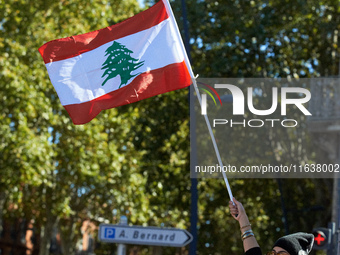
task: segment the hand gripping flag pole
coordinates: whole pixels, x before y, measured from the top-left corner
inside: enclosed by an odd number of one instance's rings
[[[188,56],[187,56],[185,48],[181,39],[181,46],[183,53],[184,51],[184,56],[185,62],[188,68],[193,84],[200,105],[201,107],[202,103],[201,97],[199,91],[197,87],[196,79],[192,70]],[[215,152],[221,169],[223,169],[223,165],[217,144],[214,135],[212,131],[211,125],[207,116],[208,115],[204,115],[205,120],[212,140]],[[171,18],[171,22],[173,23],[173,27],[176,31],[178,38],[182,38],[181,37],[177,23],[168,0],[162,0],[167,10],[168,14]],[[229,184],[228,179],[224,171],[222,171],[223,176],[228,192],[230,199],[234,204],[233,197],[231,189]]]

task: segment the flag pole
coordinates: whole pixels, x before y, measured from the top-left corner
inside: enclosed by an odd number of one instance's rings
[[[221,169],[225,169],[224,168],[219,151],[214,134],[213,133],[210,122],[208,118],[207,114],[205,114],[204,117],[211,137],[216,155]],[[228,179],[225,172],[223,171],[221,171],[227,188],[230,199],[234,204],[233,197],[231,189],[229,183]],[[201,96],[197,87],[197,84],[195,79],[192,79],[194,88],[197,95],[198,100],[201,107],[202,103]]]
[[[181,48],[184,55],[184,59],[190,75],[192,80],[192,81],[200,106],[202,105],[202,102],[200,94],[198,90],[195,76],[192,70],[190,62],[186,52],[179,30],[177,23],[168,0],[162,0],[167,10],[168,15],[171,17],[170,22],[173,22],[173,25],[178,38],[179,38]],[[214,135],[212,131],[211,125],[207,116],[208,115],[204,115],[205,121],[207,125],[213,144],[218,161],[221,168],[222,169],[224,168]],[[234,203],[233,201],[233,197],[231,189],[229,183],[228,179],[224,171],[222,171],[222,173],[228,192],[230,200]]]

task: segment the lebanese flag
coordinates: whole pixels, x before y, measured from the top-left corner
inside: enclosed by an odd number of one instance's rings
[[[162,0],[150,8],[118,24],[88,33],[55,40],[48,42],[39,48],[49,74],[50,79],[57,93],[62,104],[69,114],[74,124],[84,124],[92,120],[103,110],[128,104],[160,94],[186,87],[191,84],[192,71],[180,36],[176,22],[167,0]]]

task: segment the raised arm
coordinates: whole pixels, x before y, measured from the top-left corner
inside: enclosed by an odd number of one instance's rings
[[[259,247],[259,246],[253,232],[252,233],[251,225],[249,221],[248,217],[242,204],[234,198],[233,199],[235,206],[231,200],[229,203],[230,212],[234,219],[235,219],[239,222],[241,233],[241,239],[243,240],[243,244],[244,250],[246,253],[251,250],[255,252],[250,254],[261,254]]]

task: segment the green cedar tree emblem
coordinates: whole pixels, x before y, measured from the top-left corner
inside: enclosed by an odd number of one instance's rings
[[[112,45],[106,49],[106,53],[105,56],[109,55],[106,60],[102,65],[101,69],[105,69],[105,71],[101,77],[107,76],[102,85],[103,87],[107,81],[119,75],[120,75],[121,81],[119,88],[127,83],[131,78],[136,76],[141,73],[131,75],[131,73],[143,65],[145,61],[139,62],[139,60],[134,58],[130,56],[133,52],[127,48],[123,45],[115,41],[114,41]]]

